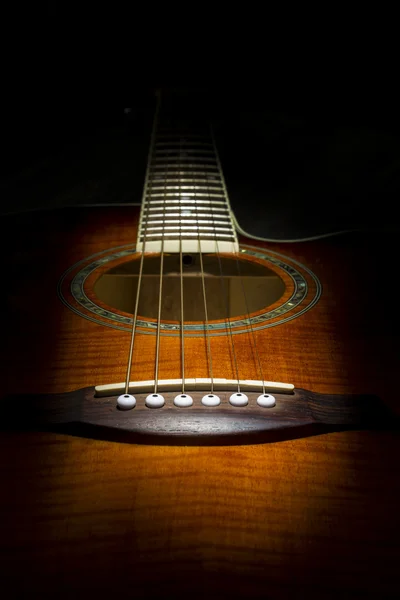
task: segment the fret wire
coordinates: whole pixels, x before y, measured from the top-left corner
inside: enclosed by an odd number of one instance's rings
[[[206,179],[202,180],[201,179],[185,178],[177,178],[176,180],[172,179],[169,180],[170,186],[169,184],[168,189],[174,189],[178,187],[177,184],[179,182],[184,183],[199,184],[192,186],[186,185],[188,186],[183,185],[181,189],[195,189],[198,187],[201,189],[207,188],[207,185],[210,181]],[[154,190],[160,189],[163,186],[159,185],[162,179],[153,178],[152,182],[152,186]],[[212,181],[213,185],[210,189],[216,191],[214,190],[219,190],[223,187],[220,182]]]
[[[213,169],[217,170],[218,166],[214,163],[205,164],[199,161],[198,163],[187,163],[182,167],[190,168]],[[165,163],[155,161],[149,165],[152,170],[161,169],[161,168],[166,169],[170,166],[176,167],[179,163],[176,159],[176,166],[172,161]]]
[[[167,177],[165,173],[163,177],[161,170],[151,176],[156,182],[157,180],[162,181],[165,179],[168,181],[173,181],[177,179],[179,180],[188,181],[194,177],[198,177],[200,182],[209,181],[220,183],[218,180],[218,173],[214,172],[198,171],[184,170],[175,172],[170,170]]]
[[[183,169],[183,167],[181,171],[175,169],[170,169],[167,171],[161,171],[159,167],[150,167],[150,171],[153,172],[151,176],[154,178],[161,178],[162,181],[166,177],[180,177],[189,175],[192,176],[200,176],[204,178],[212,178],[214,179],[220,176],[218,172],[214,166],[206,165],[206,170],[201,170],[200,171],[201,164],[195,167],[199,170]]]
[[[166,217],[168,221],[170,217],[181,217],[184,213],[189,212],[185,210],[183,214],[182,212],[176,213],[162,213],[158,214],[158,213],[150,215],[149,219],[150,218],[154,220],[158,218],[165,217]],[[212,211],[209,213],[202,213],[201,216],[205,218],[214,217],[221,220],[231,220],[228,218],[230,217],[223,214],[217,214]],[[190,210],[191,213],[193,211],[191,210]],[[224,211],[220,211],[218,212],[222,212]]]
[[[188,148],[184,150],[184,156],[190,155],[191,153],[194,154],[203,154],[208,155],[213,154],[213,150],[199,149]],[[170,149],[164,148],[166,149],[156,149],[155,153],[157,155],[155,156],[162,154],[171,154],[173,153],[177,155],[177,150],[175,149]]]
[[[152,164],[164,162],[167,163],[175,162],[179,164],[183,161],[187,161],[186,160],[200,163],[200,165],[202,161],[205,163],[216,163],[215,157],[205,156],[183,156],[179,157],[175,156],[160,156],[154,155],[152,159]]]
[[[214,190],[214,188],[218,190],[222,188],[222,183],[220,182],[212,181],[213,186],[210,186],[210,179],[192,179],[188,178],[179,177],[167,179],[167,189],[180,189],[184,190],[189,189],[197,190],[206,189]],[[160,185],[163,180],[163,178],[158,179],[157,177],[152,179],[152,188],[155,189],[163,187]],[[190,183],[195,185],[186,185]]]
[[[154,220],[155,219],[148,221],[148,225],[162,225],[163,223],[172,224],[194,224],[199,223],[197,224],[204,225],[213,224],[214,222],[213,220],[199,219],[200,220],[192,219],[172,219]],[[225,219],[220,218],[220,220],[216,223],[219,225],[226,225],[230,223],[229,219]]]
[[[219,175],[216,165],[187,165],[179,171],[174,164],[169,170],[167,170],[161,165],[150,165],[149,168],[151,177],[164,179],[168,171],[168,176],[172,178],[187,176],[197,176],[208,179],[212,177],[214,181]]]
[[[194,225],[186,225],[182,227],[182,225],[168,225],[168,227],[164,224],[160,226],[152,226],[148,227],[148,231],[152,231],[161,230],[163,231],[168,230],[191,230],[208,231],[212,230],[213,231],[231,231],[233,227],[214,227]]]
[[[184,147],[185,146],[187,145],[200,146],[212,147],[212,143],[208,142],[202,142],[196,141],[192,140],[194,141],[183,142]],[[156,146],[160,147],[161,146],[178,146],[183,144],[180,142],[175,142],[171,141],[173,142],[158,142],[157,141]]]
[[[163,201],[159,197],[168,198],[170,203],[185,203],[185,202],[201,204],[227,206],[226,203],[225,194],[212,194],[208,195],[197,190],[180,192],[167,192],[164,194],[158,193],[151,193],[147,192],[143,201],[154,205],[158,203],[163,205]],[[223,197],[225,201],[219,199]]]
[[[235,240],[235,238],[234,234],[229,234],[221,233],[217,235],[219,236],[218,237],[228,238],[234,240]],[[183,232],[182,235],[184,237],[192,237],[192,239],[197,239],[197,236],[194,236],[194,232]],[[204,232],[201,237],[213,237],[214,233],[214,232],[208,233],[210,232]],[[176,236],[176,232],[168,232],[164,234],[164,237],[167,237]],[[153,234],[147,234],[147,237],[161,237],[160,234],[155,233]]]
[[[185,204],[185,203],[209,205],[217,206],[221,206],[225,207],[227,203],[217,200],[207,200],[203,199],[197,200],[197,198],[189,198],[184,196],[179,199],[169,199],[169,203],[174,204]],[[154,205],[161,204],[166,204],[161,200],[152,200],[148,199],[144,201],[148,204]]]
[[[171,176],[171,169],[179,169],[179,165],[183,169],[187,168],[188,169],[200,169],[204,171],[209,169],[213,173],[215,173],[217,169],[217,165],[215,162],[211,162],[201,163],[202,162],[194,163],[188,163],[182,164],[181,160],[176,159],[169,161],[165,162],[157,161],[151,163],[150,168],[152,171],[157,172],[157,170],[169,171],[169,175]]]
[[[158,139],[169,137],[177,138],[178,137],[189,138],[187,137],[196,138],[202,138],[209,139],[209,135],[202,133],[204,134],[197,134],[190,132],[179,132],[173,129],[173,133],[161,133],[166,130],[161,128],[158,133]]]
[[[189,169],[199,169],[197,170],[203,169],[204,171],[213,170],[214,172],[218,172],[218,167],[216,163],[212,164],[207,163],[201,164],[203,162],[199,161],[191,165],[190,163],[180,164],[179,168],[186,172]],[[162,164],[158,160],[158,164],[152,164],[151,161],[149,166],[151,170],[153,170],[162,168]],[[172,165],[172,168],[170,171],[170,173],[178,169],[178,165]],[[165,165],[165,169],[167,170],[167,167],[171,165]],[[179,160],[178,163],[179,165]]]
[[[180,190],[178,189],[184,190],[203,191],[210,186],[204,185],[193,186],[187,185],[183,185],[179,186],[175,184],[176,185],[169,185],[165,188],[168,190]],[[163,187],[153,183],[152,188],[154,191],[151,196],[155,196],[158,192],[155,190],[159,190]],[[217,186],[214,186],[209,188],[212,194],[216,192],[220,192],[222,188]],[[178,194],[183,195],[188,192],[183,191]]]
[[[176,207],[178,206],[164,207],[155,206],[151,207],[149,205],[149,211],[157,211],[162,210],[166,211],[181,209],[181,211],[192,211],[194,208],[193,204],[188,206],[184,206]],[[206,211],[207,210],[212,213],[216,211],[223,213],[229,212],[227,207],[223,206],[217,206],[213,209],[214,204],[211,206],[196,206],[196,211],[202,210]],[[150,205],[152,203],[145,203]],[[210,210],[211,207],[211,212]],[[167,213],[170,214],[172,213]]]

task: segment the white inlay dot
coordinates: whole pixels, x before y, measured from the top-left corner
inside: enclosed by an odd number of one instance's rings
[[[123,394],[118,397],[117,402],[117,406],[122,410],[129,410],[135,407],[136,403],[136,400],[134,396],[129,394]]]
[[[262,407],[269,408],[270,408],[276,405],[276,401],[274,396],[269,394],[261,394],[257,399],[257,404]]]
[[[162,395],[158,394],[150,394],[146,397],[145,404],[150,408],[158,408],[162,407],[165,403],[164,397]]]

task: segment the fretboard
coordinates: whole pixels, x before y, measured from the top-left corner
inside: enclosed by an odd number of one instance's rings
[[[194,119],[171,111],[167,108],[158,112],[154,126],[147,168],[140,219],[138,251],[151,252],[238,252],[238,244],[225,183],[216,148],[209,124],[197,117]]]

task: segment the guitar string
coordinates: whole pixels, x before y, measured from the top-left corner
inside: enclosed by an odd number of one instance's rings
[[[207,364],[210,377],[210,393],[214,395],[214,382],[212,358],[209,328],[209,323],[207,303],[206,286],[205,287],[204,268],[201,245],[199,216],[198,205],[196,201],[196,196],[197,192],[194,184],[194,195],[196,212],[196,216],[198,236],[199,257],[201,272],[202,291],[204,308],[205,323],[205,335],[207,359]],[[210,193],[207,185],[207,191],[211,203]]]
[[[215,219],[215,212],[212,206],[210,212],[211,213],[212,223],[214,231],[214,235],[216,244],[216,252],[219,264],[220,277],[221,285],[223,289],[222,295],[225,296],[225,308],[227,315],[226,324],[227,322],[232,348],[232,355],[234,359],[234,366],[236,371],[238,386],[238,393],[240,393],[240,384],[238,367],[232,332],[229,317],[229,301],[223,281],[224,277],[222,267],[218,242]],[[212,370],[212,363],[210,345],[209,327],[208,320],[208,315],[206,315],[206,328],[208,340],[208,352],[210,359],[210,367]],[[221,167],[218,161],[218,156],[216,152],[216,148],[214,139],[212,135],[214,150],[217,160],[218,169],[220,176],[222,175]],[[206,184],[208,196],[211,202],[210,182],[208,177],[206,174]],[[202,267],[202,272],[203,288],[205,307],[206,307],[204,279],[203,264]],[[212,388],[210,393],[213,393],[214,380],[211,374],[212,381],[211,382]]]
[[[265,395],[265,384],[262,366],[260,357],[257,346],[256,338],[251,319],[250,314],[248,302],[243,279],[240,267],[240,262],[236,253],[236,261],[237,269],[239,277],[241,284],[242,292],[245,304],[246,315],[246,319],[248,322],[250,330],[250,339],[252,340],[253,350],[253,357],[255,352],[256,357],[258,369],[262,383],[263,394]]]
[[[263,394],[265,394],[265,384],[262,366],[259,352],[258,351],[256,338],[250,316],[249,306],[245,289],[242,273],[240,267],[240,263],[239,258],[237,253],[235,253],[236,265],[239,277],[242,290],[242,294],[244,299],[246,314],[246,319],[248,323],[250,330],[250,338],[252,341],[253,353],[253,357],[255,353],[259,373],[262,382]],[[221,164],[217,148],[216,146],[214,133],[211,125],[211,135],[213,140],[215,153],[217,158],[217,162],[219,167],[225,191],[226,191],[226,187],[222,171]]]
[[[163,277],[164,250],[164,230],[162,233],[161,245],[160,262],[159,294],[159,298],[157,318],[156,350],[155,364],[154,387],[154,394],[157,394],[158,386],[159,361],[160,345],[160,325],[161,317],[162,299]]]
[[[166,215],[167,182],[169,173],[170,161],[166,160],[166,169],[164,173],[164,187],[163,206],[162,210],[163,214],[163,226],[161,242],[160,265],[159,292],[158,312],[157,321],[156,353],[155,362],[154,387],[154,395],[156,395],[158,391],[159,358],[160,350],[160,340],[161,318],[162,302],[163,280],[164,256],[165,225]],[[172,120],[170,116],[168,120]]]
[[[162,236],[160,263],[160,276],[159,299],[157,326],[156,359],[155,372],[155,386],[154,393],[157,393],[158,385],[159,354],[160,348],[160,331],[162,296],[164,252],[166,199],[167,189],[167,180],[169,173],[169,163],[168,161],[164,179],[163,217],[164,225]],[[142,279],[147,230],[149,217],[150,203],[147,203],[147,217],[145,221],[145,229],[143,235],[143,244],[140,265],[131,340],[125,389],[125,393],[128,393],[137,320],[137,315]],[[219,265],[221,285],[225,301],[227,316],[227,323],[238,384],[238,393],[240,393],[240,383],[238,365],[229,313],[229,298],[223,281],[224,277],[218,242],[215,221],[215,212],[211,210],[212,219],[216,243],[216,251]],[[196,201],[197,192],[195,189],[195,202],[198,227],[199,253],[201,268],[202,289],[205,312],[205,317],[208,363],[209,367],[212,393],[214,388],[211,350],[210,346],[209,325],[203,263],[201,249],[200,232],[198,208]],[[181,295],[182,369],[182,382],[183,386],[182,393],[184,393],[184,347],[183,284],[182,245],[182,236],[180,236],[180,261]],[[149,152],[149,158],[154,150],[154,142],[160,107],[160,96],[159,93]],[[263,389],[265,394],[264,382],[261,365],[251,321],[248,319],[254,346],[263,383]],[[238,259],[236,253],[236,260],[246,307],[248,316],[248,305]],[[212,139],[220,176],[223,177],[214,137],[212,132]],[[207,178],[207,189],[210,200],[209,182]],[[150,193],[153,182],[150,178]],[[147,190],[147,181],[144,189]],[[179,181],[179,190],[182,185]],[[179,169],[182,162],[179,161]]]
[[[250,339],[252,340],[253,350],[253,357],[255,352],[258,368],[260,376],[262,383],[263,394],[265,394],[265,384],[260,356],[258,351],[256,339],[253,327],[250,316],[249,307],[243,279],[240,267],[240,263],[238,253],[235,253],[235,257],[237,269],[239,277],[241,284],[242,292],[245,304],[246,318],[249,325],[250,331]],[[227,195],[226,186],[223,174],[220,160],[218,150],[216,146],[214,133],[211,124],[211,135],[213,140],[215,152],[222,180],[226,196]]]
[[[201,270],[202,289],[205,317],[205,332],[207,355],[207,359],[208,367],[210,378],[210,393],[213,394],[214,392],[214,381],[212,359],[210,339],[209,328],[209,321],[207,305],[206,292],[204,273],[203,261],[201,249],[201,243],[199,238],[199,255]]]
[[[215,236],[216,248],[216,252],[219,268],[221,289],[222,291],[221,297],[225,299],[225,304],[226,318],[225,320],[229,334],[228,337],[230,344],[228,342],[228,348],[233,359],[234,372],[236,372],[237,386],[237,393],[240,393],[240,381],[238,363],[235,348],[231,323],[229,313],[229,295],[224,284],[224,277],[221,258],[215,225],[215,215],[214,210],[211,211]],[[211,123],[210,125],[211,137],[215,155],[217,159],[218,173],[222,182],[223,178],[222,170],[217,151]],[[230,220],[232,221],[231,214],[229,211]],[[225,193],[225,201],[226,199],[226,191]],[[227,204],[229,209],[228,202]]]
[[[219,266],[220,278],[222,289],[222,296],[226,295],[225,294],[224,285],[221,261],[221,256],[218,243],[217,230],[216,232],[215,212],[211,206],[210,215],[211,213],[212,224],[214,231],[215,249],[215,253],[217,257]],[[238,387],[238,392],[240,392],[239,372],[237,364],[235,350],[234,348],[232,332],[230,330],[230,335],[227,339],[231,341],[232,349],[232,355],[234,359],[234,365],[237,377]],[[226,297],[225,307],[226,315],[225,322],[227,325],[227,329],[230,325],[229,318],[229,303]],[[207,190],[208,196],[211,202],[210,182],[206,174]],[[210,392],[213,393],[213,388]]]
[[[181,329],[181,359],[182,381],[182,395],[185,395],[185,356],[184,333],[184,303],[183,280],[183,264],[182,241],[182,208],[180,210],[180,234],[179,247],[180,279],[180,287]],[[180,135],[179,148],[178,176],[179,178],[179,199],[182,200],[181,189],[181,173],[182,163],[181,159],[182,145],[182,138]],[[179,205],[182,207],[182,201]]]
[[[157,91],[157,101],[150,142],[148,157],[148,165],[146,173],[146,178],[144,187],[142,204],[145,208],[143,211],[144,226],[142,247],[137,287],[133,320],[130,343],[125,385],[125,394],[129,395],[129,385],[132,367],[135,337],[136,337],[137,318],[143,272],[144,264],[147,228],[148,228],[150,201],[146,201],[146,196],[151,197],[151,192],[153,185],[153,179],[150,174],[151,168],[151,161],[153,154],[157,127],[161,103],[161,94]],[[150,180],[150,189],[147,188]],[[139,230],[139,240],[140,238],[140,228]]]
[[[217,257],[219,265],[220,279],[222,294],[222,296],[225,300],[225,309],[227,317],[225,320],[228,329],[229,335],[228,339],[230,340],[233,360],[234,369],[236,373],[237,385],[237,393],[240,393],[240,381],[238,364],[234,341],[233,336],[232,327],[229,314],[229,291],[228,293],[224,284],[224,279],[225,277],[223,271],[221,257],[219,249],[218,239],[216,238]]]

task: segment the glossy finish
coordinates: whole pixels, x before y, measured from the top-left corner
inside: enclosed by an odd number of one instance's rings
[[[14,596],[77,598],[126,594],[136,597],[271,598],[397,598],[400,485],[398,455],[400,444],[396,431],[349,431],[266,444],[207,447],[180,447],[124,444],[41,432],[9,433],[1,432],[1,553],[2,585],[14,590]],[[6,229],[17,232],[13,247],[3,246],[7,303],[3,310],[3,394],[60,393],[98,384],[124,380],[129,344],[128,334],[87,321],[66,308],[58,299],[56,289],[59,276],[73,263],[103,249],[134,242],[138,210],[105,208],[24,215],[7,218]],[[255,333],[262,364],[269,380],[292,382],[297,387],[328,394],[375,394],[398,412],[396,381],[398,366],[396,299],[389,292],[396,282],[396,240],[359,235],[294,245],[273,245],[273,249],[293,257],[315,272],[324,287],[320,301],[310,311],[291,322]],[[143,379],[153,379],[154,336],[142,335],[135,354],[134,375]],[[160,377],[179,378],[179,338],[162,337]],[[187,377],[199,377],[206,366],[206,346],[199,338],[187,338]],[[240,363],[248,378],[259,379],[250,333],[235,336]],[[211,338],[216,376],[233,378],[234,372],[225,337]]]
[[[260,406],[258,393],[220,393],[221,405],[214,409],[205,406],[200,392],[176,395],[172,393],[111,397],[99,398],[92,387],[62,394],[48,395],[12,395],[3,399],[2,427],[8,429],[42,430],[66,433],[90,438],[137,443],[171,445],[215,445],[267,443],[346,429],[399,429],[400,421],[377,397],[364,395],[328,395],[297,389],[291,394],[275,394],[276,404],[275,408]]]

